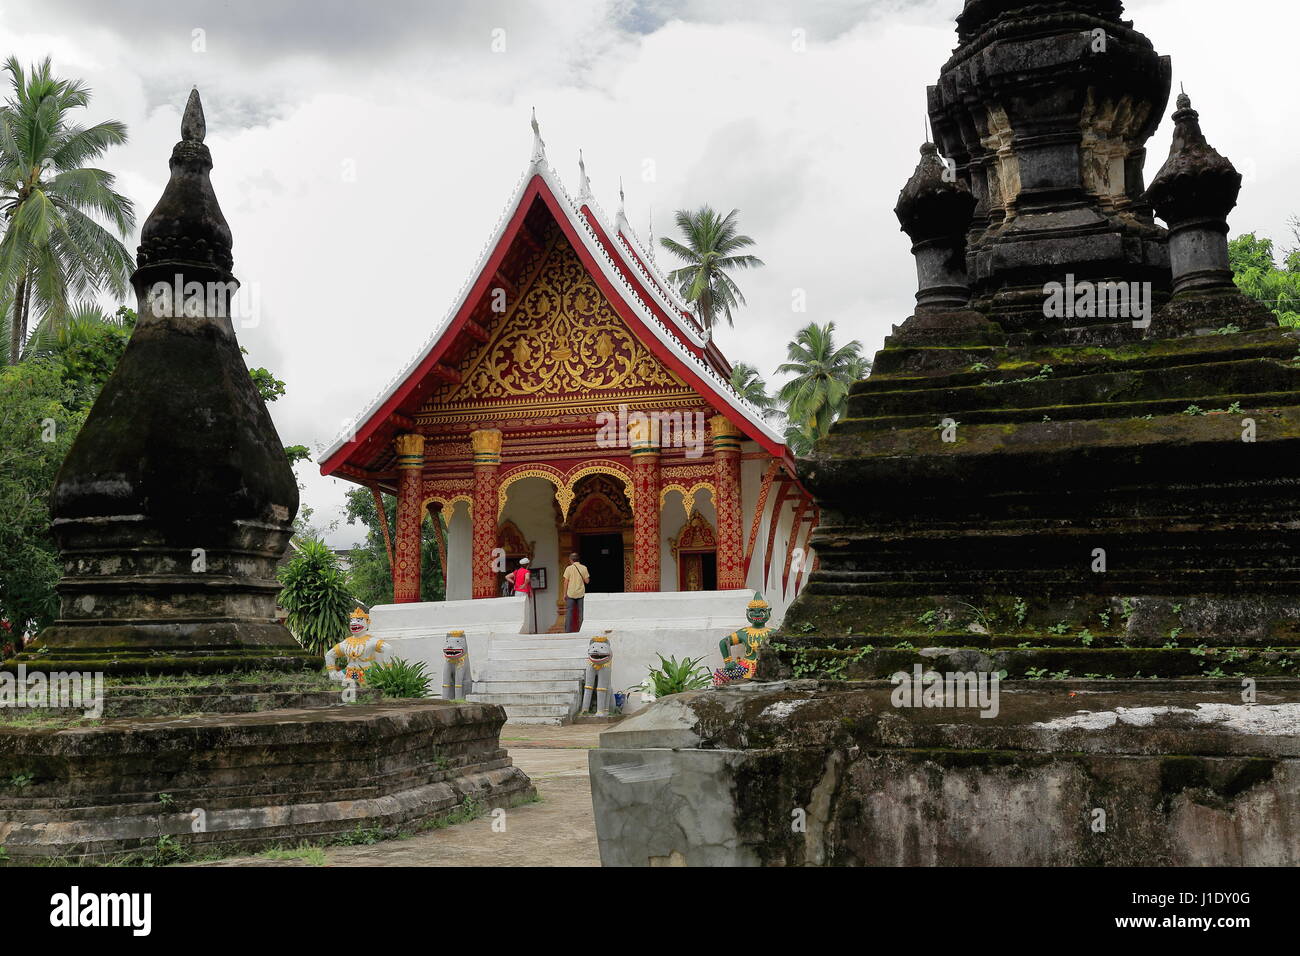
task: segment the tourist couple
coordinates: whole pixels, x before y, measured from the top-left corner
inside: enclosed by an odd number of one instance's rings
[[[566,602],[565,633],[575,633],[580,630],[583,618],[583,603],[590,575],[586,567],[580,563],[578,553],[571,553],[569,557],[570,563],[563,575]],[[536,595],[532,588],[529,558],[521,558],[519,567],[512,575],[513,592],[525,596],[525,613],[523,627],[520,633],[537,633]]]

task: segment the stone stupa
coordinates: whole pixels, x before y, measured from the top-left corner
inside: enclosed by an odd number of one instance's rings
[[[887,337],[869,378],[853,386],[845,414],[800,469],[823,514],[811,543],[819,563],[759,662],[759,685],[671,697],[604,735],[590,765],[605,863],[1173,865],[1300,864],[1300,484],[1300,336],[1233,287],[1225,224],[1242,178],[1207,142],[1187,96],[1179,97],[1170,157],[1148,189],[1142,180],[1146,146],[1168,101],[1171,66],[1123,16],[1120,0],[968,0],[958,20],[959,45],[928,94],[935,139],[899,198],[897,216],[913,242],[919,281],[916,312]],[[999,690],[982,709],[943,698],[948,674],[971,674]],[[653,830],[638,823],[663,817],[677,826]],[[790,827],[794,808],[807,813],[805,829]]]
[[[198,90],[190,94],[170,163],[170,181],[142,228],[137,269],[132,277],[140,317],[124,353],[98,397],[57,476],[52,498],[53,530],[63,566],[60,617],[16,658],[49,669],[160,673],[316,667],[320,661],[302,648],[276,617],[276,564],[287,546],[298,505],[297,483],[268,411],[249,374],[237,342],[232,313],[238,284],[232,273],[232,236],[209,180],[212,162]]]

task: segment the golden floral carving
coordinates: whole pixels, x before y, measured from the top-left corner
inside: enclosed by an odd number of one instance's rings
[[[536,279],[524,293],[509,320],[496,330],[491,341],[476,355],[457,386],[439,403],[519,396],[572,396],[586,391],[654,387],[679,387],[683,385],[631,332],[611,307],[566,240],[557,239]]]

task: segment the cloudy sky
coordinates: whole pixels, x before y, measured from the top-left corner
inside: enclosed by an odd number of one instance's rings
[[[599,201],[613,214],[621,175],[630,217],[644,237],[651,212],[662,236],[674,209],[704,204],[737,209],[767,267],[742,278],[749,305],[718,338],[730,359],[755,364],[770,380],[795,329],[809,321],[829,321],[874,354],[888,330],[911,312],[915,270],[891,208],[916,163],[926,92],[955,43],[953,21],[962,0],[369,0],[170,0],[0,0],[0,38],[24,62],[51,55],[59,73],[83,78],[95,92],[89,119],[122,119],[132,138],[104,161],[144,218],[161,193],[190,85],[204,96],[216,191],[235,237],[236,275],[257,296],[260,322],[239,334],[252,364],[266,366],[287,382],[288,394],[271,408],[283,441],[323,450],[345,420],[366,407],[439,322],[481,251],[530,154],[529,109],[535,105],[552,164],[575,190],[580,146]],[[1235,162],[1248,181],[1232,225],[1285,241],[1287,217],[1300,212],[1300,152],[1295,129],[1294,38],[1300,30],[1300,5],[1290,0],[1130,0],[1127,13],[1173,62],[1175,83],[1186,83],[1212,143]],[[347,484],[320,477],[315,464],[302,464],[305,499],[325,522],[336,516]],[[1167,119],[1151,143],[1148,180],[1164,159],[1171,133]],[[349,546],[362,532],[343,524],[330,541]],[[790,309],[795,289],[807,293],[807,314]]]

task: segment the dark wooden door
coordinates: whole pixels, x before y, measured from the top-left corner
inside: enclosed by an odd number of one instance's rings
[[[581,561],[589,571],[590,581],[586,589],[590,592],[616,593],[624,591],[624,552],[623,539],[621,533],[599,533],[580,535],[579,552]]]

